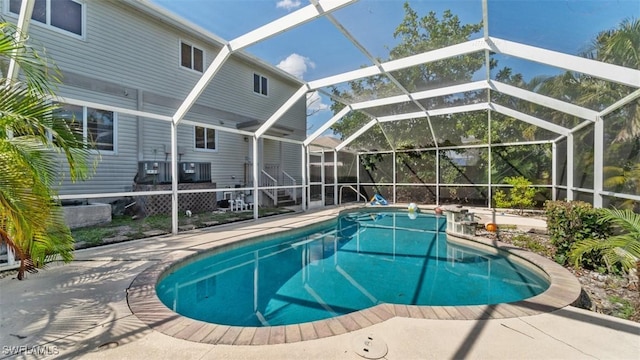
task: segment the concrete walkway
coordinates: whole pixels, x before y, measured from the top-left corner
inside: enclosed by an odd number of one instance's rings
[[[75,261],[67,265],[52,264],[49,268],[20,281],[7,277],[0,280],[0,358],[167,359],[362,359],[355,351],[360,351],[362,335],[371,335],[377,344],[385,344],[388,348],[385,359],[436,359],[457,358],[492,359],[640,359],[640,324],[569,307],[551,313],[508,319],[474,320],[433,320],[396,317],[364,329],[332,337],[289,344],[258,346],[209,345],[177,339],[149,329],[130,310],[127,303],[127,290],[135,277],[148,267],[176,251],[201,249],[214,242],[227,241],[260,233],[277,231],[299,222],[317,221],[334,216],[336,210],[325,210],[296,215],[262,219],[253,222],[171,236],[159,237],[77,251]],[[538,223],[517,225],[537,227]]]

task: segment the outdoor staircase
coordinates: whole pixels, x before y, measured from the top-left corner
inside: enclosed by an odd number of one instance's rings
[[[296,201],[290,195],[286,193],[284,189],[282,189],[277,191],[277,206],[280,207],[291,206],[296,205]]]

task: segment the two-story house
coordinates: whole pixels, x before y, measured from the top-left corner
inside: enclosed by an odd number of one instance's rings
[[[86,140],[94,145],[100,160],[95,175],[89,181],[74,183],[64,180],[61,184],[60,195],[70,195],[125,192],[131,190],[133,183],[170,183],[170,122],[144,117],[144,112],[171,117],[220,50],[224,41],[207,31],[149,2],[130,0],[36,0],[29,31],[29,38],[33,46],[44,49],[62,73],[62,84],[58,86],[57,95],[66,100],[62,105],[62,115],[75,120],[73,125],[81,129]],[[252,182],[252,138],[233,130],[254,130],[274,113],[302,84],[297,78],[245,52],[233,54],[225,63],[178,127],[178,155],[181,182],[213,182],[217,188],[244,186]],[[259,166],[278,179],[285,172],[301,182],[301,153],[299,145],[270,139],[260,139]],[[267,133],[287,139],[303,140],[306,133],[306,105],[303,98],[294,106]],[[19,13],[21,0],[0,0],[3,18],[15,23]],[[141,115],[126,114],[117,109],[137,110]]]

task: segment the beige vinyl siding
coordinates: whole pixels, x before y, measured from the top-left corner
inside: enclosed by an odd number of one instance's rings
[[[244,173],[244,165],[249,154],[249,142],[244,140],[244,136],[224,131],[216,131],[217,135],[216,151],[207,151],[199,149],[195,150],[194,125],[181,123],[178,127],[177,132],[178,146],[183,148],[184,154],[179,157],[179,162],[207,162],[212,164],[212,182],[216,183],[218,187],[232,187],[236,184],[243,183]],[[170,161],[170,156],[165,156],[165,145],[168,150],[171,144],[171,126],[169,122],[150,119],[144,119],[143,124],[144,161]],[[219,124],[219,119],[209,118],[204,116],[191,113],[187,116],[188,120],[202,123],[204,127],[208,124]],[[169,109],[158,106],[145,105],[145,111],[161,114],[166,113]]]
[[[91,0],[86,2],[86,30],[85,40],[74,38],[41,26],[31,26],[32,37],[45,46],[49,55],[62,70],[72,71],[124,85],[184,100],[202,74],[179,65],[179,44],[182,39],[205,51],[205,61],[208,66],[218,53],[218,48],[201,40],[179,33],[173,28],[116,1]],[[225,63],[197,102],[257,119],[265,120],[279,108],[300,86],[287,80],[283,82],[271,71],[232,56]],[[269,79],[269,96],[264,96],[253,93],[253,72],[261,73]]]
[[[301,145],[284,142],[281,142],[269,139],[264,139],[262,155],[262,160],[265,165],[274,164],[280,164],[280,168],[296,179],[296,180],[300,185],[302,180],[301,171]],[[282,174],[277,174],[279,178],[282,177]]]
[[[147,17],[140,17],[140,13],[116,1],[91,0],[86,2],[86,34],[84,40],[73,38],[39,26],[33,26],[30,31],[33,38],[45,45],[48,53],[61,69],[75,72],[133,87],[169,93],[184,97],[196,82],[201,74],[179,67],[179,36],[170,32],[167,27]],[[197,44],[196,40],[185,37],[185,40]]]
[[[284,158],[283,169],[291,176],[296,179],[298,185],[302,185],[301,156],[301,145],[289,143],[282,143],[285,160]]]
[[[306,100],[304,97],[299,101],[287,112],[283,116],[277,123],[278,124],[294,129],[294,133],[288,137],[291,139],[299,140],[302,141],[306,139],[306,131],[307,133],[306,124]]]
[[[98,165],[94,174],[89,180],[72,183],[69,177],[68,166],[64,160],[60,159],[60,166],[64,174],[64,180],[60,183],[59,191],[60,195],[75,194],[119,192],[131,190],[131,186],[137,170],[137,147],[136,143],[137,125],[137,119],[133,116],[117,113],[116,120],[115,152],[102,152],[99,157],[93,156],[99,159]],[[82,98],[87,101],[105,103],[124,108],[134,108],[136,99],[128,99],[124,97],[111,96],[101,93],[97,93],[60,86],[59,95],[70,98]]]
[[[196,150],[194,140],[194,126],[185,124],[178,125],[178,143],[185,147],[186,152],[181,161],[192,162],[208,162],[212,164],[211,168],[212,182],[216,183],[218,188],[231,187],[237,184],[243,184],[244,180],[244,168],[246,159],[249,155],[249,143],[244,141],[244,136],[238,134],[221,131],[216,131],[217,140],[216,145],[216,151]]]
[[[231,58],[224,64],[203,95],[201,100],[211,106],[235,112],[242,115],[262,120],[266,120],[284,104],[298,88],[278,81],[275,76],[258,68],[249,66],[244,62]],[[253,92],[253,72],[266,76],[269,80],[269,92],[267,97]]]
[[[171,142],[171,122],[148,118],[141,118],[142,157],[141,161],[170,161],[171,158],[165,154],[165,149],[170,152]],[[149,105],[145,104],[141,110],[147,112],[155,114],[168,116],[172,115],[170,109],[165,108],[158,106]],[[180,147],[184,145],[179,143]]]
[[[64,73],[81,76],[81,85],[68,78],[70,86],[61,85],[59,94],[65,97],[171,116],[186,97],[202,74],[180,66],[180,40],[204,50],[206,66],[213,61],[219,49],[218,45],[174,27],[117,0],[85,0],[86,28],[84,40],[35,24],[30,27],[30,38],[35,47],[45,47],[47,54]],[[189,120],[235,128],[238,123],[254,119],[264,123],[301,85],[270,69],[238,55],[232,55],[224,64],[185,118]],[[137,169],[138,161],[166,161],[165,147],[170,147],[170,122],[118,114],[117,154],[103,154],[95,176],[87,182],[72,184],[65,180],[61,186],[61,194],[120,192],[130,188]],[[178,144],[186,151],[180,161],[211,162],[213,181],[220,187],[232,186],[244,180],[246,158],[250,156],[250,141],[244,141],[244,136],[218,131],[217,152],[195,151],[193,125],[181,124],[178,128]],[[279,120],[277,124],[294,130],[290,138],[303,140],[306,132],[305,99],[301,100]],[[268,97],[253,93],[253,73],[267,77],[269,82]],[[296,149],[286,161],[295,164],[300,163],[300,150]],[[279,146],[272,150],[274,163],[280,163]],[[3,11],[3,15],[15,22],[16,17]],[[142,142],[138,144],[138,121]],[[154,103],[144,100],[156,98]],[[0,7],[6,3],[0,0]]]
[[[268,139],[264,139],[262,149],[262,158],[263,164],[267,165],[274,164],[280,164],[280,143],[274,140]]]

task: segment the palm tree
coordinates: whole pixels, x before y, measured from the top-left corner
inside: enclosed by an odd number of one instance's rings
[[[606,188],[613,191],[635,194],[639,179],[633,166],[640,155],[640,113],[640,99],[636,99],[605,118],[605,144],[608,144],[605,153],[604,183]],[[566,72],[560,75],[549,78],[541,84],[540,92],[555,98],[598,111],[602,110],[631,93],[635,89],[587,75],[571,72]],[[581,55],[587,58],[640,70],[640,19],[625,19],[616,28],[602,31],[594,38],[590,47]],[[593,150],[582,146],[575,169],[583,169],[583,176],[592,178]],[[593,131],[587,128],[576,133],[576,144],[592,141]],[[570,122],[560,121],[561,125],[571,127],[577,125]],[[633,208],[635,202],[629,201],[623,205],[628,208]],[[578,186],[585,187],[581,182]],[[561,116],[570,120],[566,115]]]
[[[22,40],[15,40],[16,27],[8,23],[0,23],[0,121],[0,241],[15,253],[20,262],[18,278],[23,280],[25,271],[31,271],[43,266],[49,261],[58,257],[66,262],[72,260],[73,240],[63,218],[61,208],[55,200],[56,196],[55,186],[60,178],[60,162],[65,161],[69,164],[71,180],[87,179],[91,172],[88,147],[73,132],[66,121],[54,115],[57,105],[51,101],[53,85],[57,80],[55,67]],[[7,78],[6,66],[10,60],[15,60],[24,75],[19,80]]]
[[[640,19],[624,19],[616,29],[602,31],[595,38],[589,52],[585,55],[593,59],[634,69],[640,69]],[[583,92],[580,102],[586,105],[601,102],[603,97],[612,97],[613,100],[617,100],[630,93],[632,89],[616,84],[604,84],[599,80],[589,78],[588,87],[593,91]],[[624,115],[625,121],[624,126],[617,135],[615,141],[620,142],[626,141],[640,137],[640,101],[637,100],[627,107]]]
[[[608,209],[604,209],[604,216],[599,220],[603,222],[609,222],[617,227],[617,234],[604,239],[590,239],[581,241],[574,244],[569,255],[570,260],[577,266],[582,262],[583,255],[595,251],[600,253],[610,272],[616,264],[620,264],[625,272],[640,265],[640,214],[634,212],[630,210]]]

